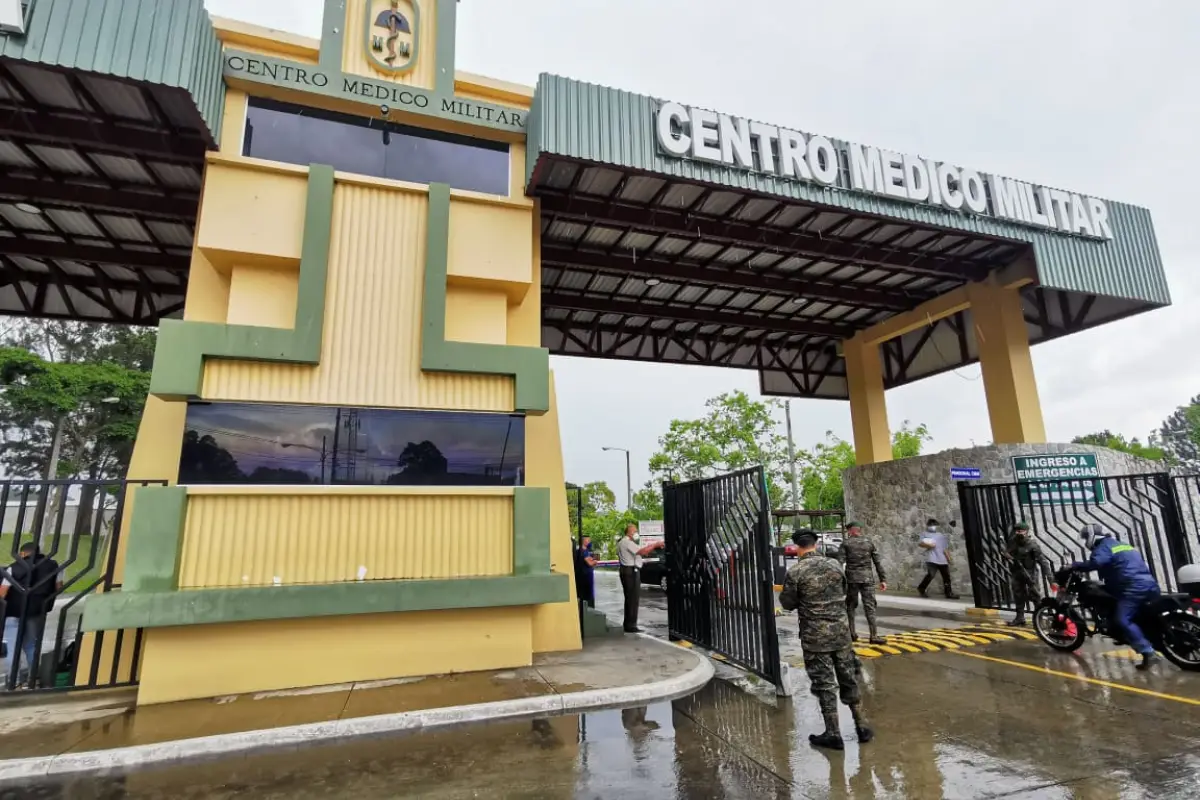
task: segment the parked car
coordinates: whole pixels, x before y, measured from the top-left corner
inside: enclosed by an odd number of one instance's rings
[[[667,592],[667,555],[665,550],[660,550],[658,558],[648,558],[644,560],[640,575],[640,582],[644,585],[656,586],[664,592]]]
[[[819,534],[818,552],[828,557],[836,557],[839,548],[842,542],[842,536],[834,534]],[[793,558],[798,555],[798,547],[792,543],[787,543],[784,547],[785,557]]]

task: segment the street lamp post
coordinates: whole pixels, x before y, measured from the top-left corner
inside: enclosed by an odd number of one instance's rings
[[[602,451],[615,451],[625,453],[626,467],[627,489],[627,510],[632,510],[632,491],[630,461],[630,452],[628,449],[616,447],[602,447]]]
[[[280,442],[280,446],[285,449],[295,447],[309,450],[320,453],[320,484],[325,485],[325,470],[327,455],[326,445],[327,437],[322,434],[322,444],[320,448],[313,446],[304,444]]]

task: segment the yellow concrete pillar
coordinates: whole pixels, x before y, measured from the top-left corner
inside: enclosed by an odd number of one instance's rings
[[[846,365],[848,390],[851,410],[856,460],[859,465],[888,461],[892,459],[891,438],[887,417],[880,346],[866,341],[857,336],[842,343]]]
[[[989,284],[972,284],[968,290],[994,443],[1042,443],[1046,441],[1045,429],[1031,356],[1027,329],[1022,310],[1022,303],[1018,289]]]

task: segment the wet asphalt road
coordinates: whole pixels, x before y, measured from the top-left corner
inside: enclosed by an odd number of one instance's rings
[[[693,697],[649,707],[493,725],[232,759],[112,778],[43,785],[0,794],[0,798],[298,798],[658,798],[1075,798],[1091,800],[1200,798],[1200,677],[1164,664],[1145,675],[1105,644],[1068,657],[1031,642],[1004,642],[987,647],[870,659],[864,663],[864,705],[879,738],[862,747],[848,737],[844,754],[812,750],[806,736],[820,727],[816,706],[801,676],[796,697],[763,701],[718,679]],[[849,714],[843,714],[843,732],[851,732]]]

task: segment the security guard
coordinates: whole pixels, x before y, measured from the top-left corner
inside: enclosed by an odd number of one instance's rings
[[[844,749],[837,711],[838,696],[851,710],[859,742],[865,743],[873,739],[873,732],[867,725],[861,711],[859,687],[856,678],[857,659],[852,646],[845,608],[847,582],[841,566],[836,560],[818,555],[816,534],[810,531],[799,531],[792,536],[800,557],[788,570],[780,597],[780,604],[786,610],[798,610],[799,630],[805,667],[814,694],[818,700],[826,730],[820,734],[810,734],[809,739],[813,745],[838,750]]]
[[[1041,599],[1041,588],[1036,578],[1036,572],[1039,567],[1047,583],[1053,584],[1053,568],[1038,543],[1031,534],[1029,525],[1024,522],[1019,522],[1014,526],[1012,534],[1006,546],[1004,556],[1011,564],[1011,585],[1017,609],[1016,616],[1007,625],[1012,626],[1020,626],[1025,624],[1025,612],[1027,604],[1036,606],[1037,601]]]
[[[857,640],[855,616],[860,595],[869,628],[871,644],[886,644],[886,640],[878,635],[876,614],[877,602],[875,592],[876,586],[875,577],[877,572],[880,590],[887,590],[886,577],[876,545],[871,538],[863,534],[860,522],[851,522],[846,525],[847,536],[838,548],[837,559],[843,564],[848,587],[845,601],[851,638]]]

